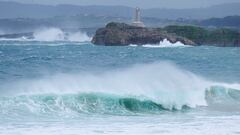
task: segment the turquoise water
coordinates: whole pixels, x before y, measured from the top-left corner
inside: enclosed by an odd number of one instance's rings
[[[214,135],[239,134],[240,112],[240,48],[224,48],[204,46],[200,47],[183,47],[185,46],[174,47],[166,46],[154,48],[150,46],[142,47],[131,46],[123,47],[113,47],[95,46],[88,42],[49,42],[27,41],[0,41],[0,134],[19,135],[37,134],[56,135],[99,134],[175,134],[210,134]]]

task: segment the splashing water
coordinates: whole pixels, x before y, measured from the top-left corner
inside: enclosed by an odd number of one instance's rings
[[[189,45],[185,45],[179,41],[175,43],[172,43],[166,39],[165,38],[162,42],[161,40],[159,44],[151,44],[141,45],[142,47],[151,48],[161,48],[176,47],[191,47]],[[129,45],[135,47],[139,45]]]
[[[35,31],[33,35],[34,39],[34,40],[41,41],[64,41],[65,39],[64,32],[59,29],[55,28],[45,28],[47,29],[43,29]]]
[[[73,33],[68,33],[64,32],[60,29],[56,28],[46,28],[42,29],[35,31],[33,36],[34,38],[34,40],[39,41],[67,41],[84,42],[92,40],[90,39],[92,38],[88,37],[86,33],[79,32]]]
[[[25,41],[25,42],[29,41],[52,42],[58,41],[73,42],[87,42],[91,41],[91,37],[89,37],[86,33],[78,31],[79,32],[66,32],[58,28],[42,28],[34,31],[32,37],[28,37],[24,36],[16,38],[0,38],[0,41]]]

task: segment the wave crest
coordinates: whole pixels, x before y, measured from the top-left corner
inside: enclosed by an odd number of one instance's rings
[[[209,106],[210,107],[214,109],[227,111],[231,111],[236,110],[240,111],[240,90],[237,89],[227,88],[223,86],[212,86],[206,90],[205,94],[205,98]]]
[[[13,114],[22,115],[20,114],[37,115],[44,115],[46,116],[51,115],[51,116],[55,115],[60,116],[58,115],[65,116],[77,116],[83,114],[99,114],[122,115],[140,114],[147,113],[160,113],[164,111],[175,111],[178,109],[174,108],[169,109],[160,104],[154,102],[150,100],[142,100],[137,98],[131,97],[122,97],[97,93],[93,93],[87,94],[81,93],[83,94],[69,94],[57,95],[53,94],[37,95],[25,95],[9,98],[0,98],[0,108],[5,111],[0,111],[0,115],[6,114],[10,115]],[[190,108],[184,105],[182,108],[184,110]]]
[[[170,109],[174,107],[180,109],[183,105],[187,105],[191,107],[195,107],[199,105],[206,105],[204,97],[204,91],[209,85],[209,83],[203,79],[187,71],[181,69],[172,63],[166,62],[159,62],[161,63],[144,64],[140,64],[127,68],[109,71],[101,73],[92,74],[91,72],[74,74],[59,74],[52,76],[47,76],[43,78],[37,79],[26,80],[22,80],[13,84],[7,84],[2,88],[15,94],[23,94],[30,93],[28,94],[57,93],[96,93],[94,92],[117,95],[125,97],[142,97],[139,99],[148,99],[154,102],[162,105],[166,108]]]
[[[53,113],[57,113],[60,115],[66,115],[66,113],[70,113],[72,115],[84,113],[100,113],[117,115],[139,113],[158,113],[164,111],[170,111],[183,110],[187,108],[196,108],[200,106],[208,106],[215,109],[221,108],[227,110],[233,108],[238,108],[240,101],[240,93],[238,89],[230,89],[230,86],[219,83],[213,83],[182,69],[171,63],[167,62],[159,62],[161,63],[145,64],[141,64],[128,68],[92,74],[93,73],[64,74],[60,74],[53,76],[49,76],[38,79],[24,80],[17,82],[0,86],[0,90],[4,90],[1,94],[5,94],[7,98],[0,98],[0,110],[6,111],[10,108],[10,112],[16,110],[20,112],[17,108],[24,109],[23,112],[27,110],[35,112],[40,112],[40,114]]]

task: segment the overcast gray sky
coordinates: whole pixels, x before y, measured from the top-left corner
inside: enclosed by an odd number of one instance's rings
[[[14,1],[28,3],[52,4],[68,4],[87,5],[122,5],[134,7],[138,6],[144,8],[152,8],[156,7],[161,8],[190,8],[203,7],[207,7],[212,5],[216,5],[224,3],[227,3],[240,2],[240,0],[0,0],[1,1]]]

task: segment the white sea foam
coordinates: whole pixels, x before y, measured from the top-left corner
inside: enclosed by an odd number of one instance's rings
[[[102,118],[88,117],[83,117],[79,120],[65,122],[60,120],[57,120],[61,122],[56,122],[36,123],[32,122],[26,123],[16,124],[17,122],[13,124],[8,124],[4,123],[3,127],[0,127],[2,135],[17,135],[21,134],[26,135],[77,135],[81,134],[88,135],[102,135],[100,134],[109,135],[149,135],[153,134],[170,135],[177,135],[181,134],[188,135],[201,135],[205,134],[212,135],[227,135],[229,134],[234,135],[238,135],[239,131],[239,127],[240,117],[232,115],[233,116],[228,116],[216,115],[216,117],[208,116],[202,112],[202,117],[189,114],[180,115],[176,113],[174,114],[178,116],[170,115],[162,115],[143,117],[132,116],[124,117],[106,117]]]
[[[0,38],[0,41],[33,41],[29,39],[23,36],[24,37],[16,38]]]
[[[185,45],[179,41],[175,43],[172,43],[166,39],[165,38],[162,42],[161,40],[159,44],[150,44],[142,45],[142,47],[153,48],[162,48],[177,47],[191,47],[189,45]],[[134,44],[130,45],[130,46],[135,47],[139,45],[132,45]]]

